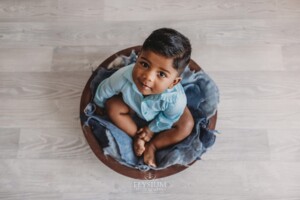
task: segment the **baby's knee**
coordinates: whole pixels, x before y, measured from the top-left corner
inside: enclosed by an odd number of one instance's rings
[[[113,97],[107,100],[105,104],[106,112],[108,115],[109,116],[113,116],[119,114],[124,114],[128,112],[129,112],[128,106],[125,104],[121,96],[113,96]]]
[[[111,98],[109,99],[105,102],[105,106],[106,110],[110,110],[114,108],[114,106],[116,103],[116,102],[115,98]]]
[[[112,98],[108,99],[105,103],[105,107],[106,113],[110,116],[112,114],[116,111],[116,107],[117,107],[115,103],[115,100]]]
[[[193,118],[188,119],[190,120],[185,120],[184,123],[182,123],[178,124],[178,128],[182,135],[184,135],[186,137],[191,134],[192,131],[194,126],[194,122]]]
[[[109,99],[105,102],[105,106],[106,112],[108,115],[108,116],[112,116],[116,114],[120,111],[122,106],[121,105],[118,98],[114,97],[113,97]]]
[[[192,117],[191,119],[190,119],[187,121],[186,121],[184,129],[185,129],[185,133],[188,135],[192,132],[194,125],[194,121]]]

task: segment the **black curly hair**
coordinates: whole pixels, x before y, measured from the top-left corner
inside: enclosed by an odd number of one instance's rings
[[[173,29],[169,28],[161,28],[152,32],[144,42],[142,48],[142,50],[148,51],[147,50],[153,51],[153,52],[166,57],[167,58],[172,58],[173,60],[173,67],[177,70],[179,74],[181,74],[190,61],[191,53],[192,50],[191,45],[189,39],[177,31]]]

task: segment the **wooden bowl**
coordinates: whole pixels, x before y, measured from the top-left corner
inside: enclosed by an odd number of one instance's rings
[[[97,141],[90,127],[84,126],[83,127],[84,121],[81,120],[82,129],[87,141],[95,155],[106,165],[110,168],[119,173],[126,176],[137,179],[148,179],[148,180],[156,178],[160,178],[172,175],[181,171],[187,168],[186,166],[178,165],[174,165],[162,170],[150,170],[145,172],[140,170],[128,167],[121,164],[117,161],[112,158],[112,157],[104,155],[102,148]],[[94,77],[96,73],[93,73],[86,84],[84,89],[82,93],[80,105],[80,116],[84,115],[84,109],[89,102],[90,102],[92,97],[90,88],[90,84]],[[100,64],[98,68],[101,67],[107,67],[114,59],[120,55],[129,55],[133,49],[137,54],[141,50],[141,46],[134,46],[120,51],[114,54],[105,60]],[[212,117],[210,118],[210,122],[208,127],[210,130],[214,130],[216,125],[217,117],[217,113]],[[202,70],[198,64],[191,60],[189,65],[192,70],[198,71]],[[189,164],[192,165],[195,161]]]

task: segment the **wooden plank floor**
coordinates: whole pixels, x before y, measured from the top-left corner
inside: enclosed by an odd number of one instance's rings
[[[73,0],[0,0],[0,199],[39,199],[113,199],[180,199],[229,200],[300,200],[300,39],[300,0],[193,0],[188,3],[177,0],[168,1],[154,0],[150,1],[128,0],[89,0],[85,1]],[[160,27],[171,27],[177,29],[190,38],[193,48],[192,56],[218,84],[221,94],[217,127],[222,134],[218,135],[216,144],[197,162],[188,169],[178,174],[158,180],[149,185],[147,181],[139,181],[120,175],[103,165],[92,152],[82,133],[79,118],[79,103],[82,90],[93,69],[105,58],[117,51],[126,47],[141,44],[151,31]]]

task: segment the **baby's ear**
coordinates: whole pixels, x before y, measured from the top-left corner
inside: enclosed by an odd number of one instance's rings
[[[182,79],[181,77],[176,77],[173,82],[168,88],[171,89],[172,88],[179,83]]]

